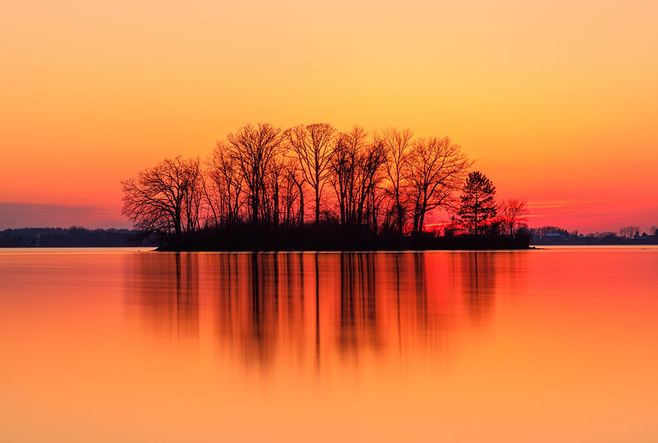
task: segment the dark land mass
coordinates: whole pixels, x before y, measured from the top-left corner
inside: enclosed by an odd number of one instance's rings
[[[31,228],[9,229],[0,232],[0,247],[17,247],[21,248],[38,247],[121,247],[144,246],[157,246],[156,237],[147,237],[138,243],[140,231],[124,229],[98,229],[90,230],[79,227],[71,227],[69,228]]]
[[[0,247],[131,247],[135,246],[156,247],[162,251],[269,251],[302,250],[346,251],[369,250],[464,250],[527,249],[531,246],[558,245],[586,246],[591,245],[658,245],[658,236],[642,234],[630,238],[618,236],[614,233],[601,233],[585,235],[574,233],[558,228],[541,228],[519,233],[513,237],[498,235],[465,235],[437,236],[431,233],[421,233],[411,236],[388,233],[373,234],[366,228],[335,226],[323,224],[319,227],[312,225],[274,230],[253,229],[245,225],[226,230],[204,229],[184,238],[178,246],[167,243],[153,234],[149,236],[138,230],[120,229],[87,229],[79,227],[61,228],[25,228],[0,230]]]
[[[547,226],[546,227],[529,229],[532,236],[531,244],[539,246],[544,245],[572,245],[577,246],[600,245],[658,245],[658,234],[649,235],[646,233],[639,234],[639,229],[635,235],[629,236],[621,236],[616,233],[610,232],[599,232],[585,235],[580,234],[576,231],[572,232],[557,227]]]
[[[571,245],[576,246],[601,245],[603,246],[626,245],[630,246],[635,245],[658,245],[658,239],[654,236],[648,236],[645,238],[640,237],[636,238],[624,238],[620,237],[602,238],[583,236],[584,237],[568,238],[543,238],[537,239],[533,238],[531,242],[532,245],[541,246],[547,246],[551,245],[560,246],[566,246]]]
[[[498,236],[477,236],[469,235],[439,236],[429,233],[421,233],[411,236],[395,234],[374,234],[366,228],[335,226],[322,226],[308,225],[301,228],[280,229],[273,231],[266,231],[250,229],[245,227],[226,230],[207,229],[195,232],[194,236],[182,240],[179,245],[163,244],[157,250],[166,251],[289,251],[293,250],[320,251],[341,251],[432,250],[522,249],[529,249],[530,235],[518,235],[514,237]]]

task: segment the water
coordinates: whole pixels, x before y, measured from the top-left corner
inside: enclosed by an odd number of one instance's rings
[[[0,250],[0,442],[33,442],[329,441],[580,442],[658,442],[658,356],[658,248],[598,248],[553,248],[532,251],[329,254],[303,253],[251,254],[138,252],[134,250]]]

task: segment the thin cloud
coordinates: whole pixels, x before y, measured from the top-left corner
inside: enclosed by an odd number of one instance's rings
[[[549,200],[547,201],[540,201],[528,202],[528,207],[535,209],[571,208],[578,207],[587,205],[598,204],[615,204],[620,202],[612,200]]]

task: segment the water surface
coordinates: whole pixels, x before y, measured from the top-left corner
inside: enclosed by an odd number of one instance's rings
[[[0,442],[40,441],[176,442],[187,441],[453,441],[457,442],[658,441],[655,413],[658,409],[658,248],[598,248],[549,248],[535,251],[388,253],[161,253],[130,250],[0,250]]]

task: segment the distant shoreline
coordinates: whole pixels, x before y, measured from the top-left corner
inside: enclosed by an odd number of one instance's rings
[[[530,239],[526,237],[484,236],[475,237],[467,235],[441,236],[425,233],[409,236],[374,234],[353,229],[336,229],[319,233],[313,227],[303,230],[260,233],[244,230],[218,232],[208,232],[200,237],[185,241],[178,247],[159,246],[156,237],[148,237],[140,243],[135,243],[141,234],[140,230],[116,229],[90,229],[73,227],[69,228],[19,228],[0,231],[0,248],[109,248],[136,247],[153,248],[157,251],[260,252],[285,252],[324,251],[328,252],[381,251],[485,250],[525,250],[545,246],[658,246],[658,239],[654,236],[639,236],[634,238],[585,236],[565,238],[547,237]]]
[[[0,248],[51,248],[63,247],[67,248],[102,247],[154,247],[158,246],[154,238],[147,238],[137,245],[134,240],[141,232],[137,230],[121,229],[96,229],[92,230],[79,227],[71,227],[69,228],[29,228],[7,229],[0,232]]]

